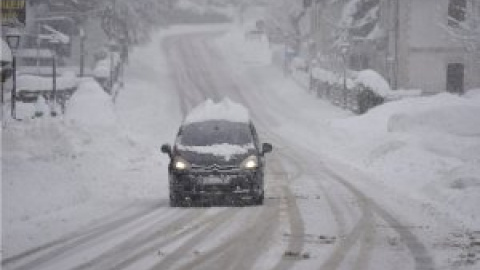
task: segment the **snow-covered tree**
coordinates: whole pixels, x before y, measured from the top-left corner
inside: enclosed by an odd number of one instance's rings
[[[350,0],[344,4],[341,18],[338,24],[337,37],[339,42],[344,42],[346,38],[351,41],[363,41],[379,39],[385,37],[384,32],[379,23],[380,11],[380,0]]]
[[[277,31],[286,36],[291,40],[293,39],[293,45],[297,47],[293,49],[298,49],[299,43],[302,37],[306,34],[302,32],[301,21],[304,17],[306,13],[303,0],[270,0],[267,7],[267,28]]]
[[[449,13],[448,24],[444,27],[453,39],[463,44],[469,50],[476,53],[478,58],[480,59],[480,0],[464,0],[462,1],[450,1],[448,13]]]
[[[161,1],[155,0],[138,0],[134,1],[126,0],[105,0],[98,4],[102,6],[103,11],[100,14],[103,23],[102,24],[105,31],[111,38],[119,39],[123,39],[132,44],[137,43],[147,38],[152,27],[167,23],[168,18],[167,14],[170,9],[174,7],[177,0],[165,0]]]

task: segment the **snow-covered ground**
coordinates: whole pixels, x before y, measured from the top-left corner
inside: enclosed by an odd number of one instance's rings
[[[120,90],[116,103],[91,79],[84,79],[68,105],[66,115],[60,117],[8,122],[2,133],[2,231],[3,241],[2,256],[7,258],[112,216],[125,214],[147,206],[165,205],[168,197],[168,182],[166,173],[167,157],[160,153],[160,144],[172,141],[182,118],[180,103],[160,41],[165,37],[174,34],[197,32],[217,32],[228,28],[224,26],[176,27],[159,32],[149,44],[135,50],[126,71],[125,88]],[[356,183],[363,187],[380,186],[393,193],[378,194],[383,199],[393,194],[408,200],[420,201],[445,214],[467,230],[476,231],[480,230],[480,137],[480,90],[473,90],[462,96],[443,94],[428,97],[408,98],[384,104],[361,116],[351,114],[314,97],[269,62],[271,54],[264,39],[246,40],[242,28],[234,27],[215,44],[221,49],[234,77],[249,76],[253,81],[243,83],[262,89],[268,89],[276,93],[258,92],[256,98],[267,98],[269,106],[286,114],[284,120],[274,116],[263,118],[262,125],[269,128],[268,133],[281,135],[284,140],[301,147],[347,164],[371,177],[368,182]],[[309,205],[301,204],[306,226],[320,222]],[[309,186],[293,186],[297,194],[309,195]],[[288,153],[284,145],[273,145],[279,149]],[[268,262],[259,263],[260,267],[272,264]],[[408,212],[407,203],[400,212]]]
[[[475,206],[480,205],[480,196],[476,195],[480,186],[480,101],[480,89],[472,89],[462,96],[445,93],[432,96],[407,98],[393,102],[389,102],[371,110],[364,115],[348,115],[329,119],[321,118],[323,101],[318,101],[317,108],[310,108],[302,116],[313,124],[318,121],[318,127],[330,129],[324,132],[339,134],[320,143],[312,141],[312,145],[318,145],[329,155],[347,162],[374,175],[381,183],[410,195],[420,196],[439,203],[441,208],[459,217],[462,221],[476,228],[480,228],[480,209]],[[236,44],[243,44],[234,48],[236,54],[224,53],[226,57],[230,56],[233,63],[243,63],[247,68],[257,65],[264,65],[271,54],[264,40],[254,41],[242,40],[241,29],[235,28],[220,41],[221,47],[230,49]],[[306,111],[305,105],[313,97],[306,95],[305,90],[284,83],[285,78],[277,77],[270,83],[283,93],[284,100],[293,100]],[[371,79],[373,85],[379,84],[376,78],[367,77],[362,80]],[[417,96],[419,90],[412,90]],[[294,130],[290,125],[285,129]],[[257,60],[254,64],[251,59]]]

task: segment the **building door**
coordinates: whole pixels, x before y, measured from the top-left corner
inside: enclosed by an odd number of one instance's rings
[[[463,94],[464,92],[464,64],[460,63],[450,63],[447,67],[447,84],[446,88],[448,92],[453,93]]]

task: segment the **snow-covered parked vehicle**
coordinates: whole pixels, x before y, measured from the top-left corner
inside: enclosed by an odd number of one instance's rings
[[[185,119],[178,132],[174,146],[167,144],[162,145],[162,151],[170,156],[169,172],[170,206],[186,206],[198,203],[202,205],[220,204],[235,205],[255,204],[259,205],[263,204],[264,194],[264,184],[265,154],[272,151],[272,145],[268,143],[260,144],[257,133],[246,108],[227,99],[225,99],[218,103],[208,100],[192,110]]]

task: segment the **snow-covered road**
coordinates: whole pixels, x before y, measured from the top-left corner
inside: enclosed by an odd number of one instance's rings
[[[102,218],[91,224],[54,240],[5,258],[2,263],[5,269],[203,269],[287,269],[350,270],[385,269],[418,270],[451,269],[452,263],[461,251],[448,241],[448,237],[461,230],[455,221],[415,196],[410,197],[377,181],[372,181],[373,176],[333,154],[344,150],[346,139],[342,133],[331,127],[330,120],[350,117],[350,113],[313,98],[290,80],[282,78],[280,71],[262,64],[242,61],[227,54],[234,53],[217,42],[223,32],[209,31],[167,36],[156,48],[159,54],[165,53],[171,85],[158,92],[146,92],[128,87],[129,78],[159,86],[164,83],[152,81],[155,75],[154,63],[148,62],[148,54],[141,64],[133,61],[125,91],[120,93],[117,106],[126,108],[133,97],[144,100],[146,108],[135,108],[136,114],[117,111],[143,141],[153,141],[154,134],[145,135],[168,127],[168,135],[175,132],[172,122],[180,123],[181,115],[206,98],[217,100],[227,97],[248,107],[263,141],[273,143],[274,151],[267,159],[266,198],[264,207],[168,208],[167,190],[159,192],[158,200],[151,200],[139,207],[138,203]],[[163,126],[152,127],[144,121],[135,127],[136,116],[158,113],[160,120],[174,118]],[[163,158],[156,175],[161,174],[161,188],[166,189],[166,163]],[[172,110],[163,116],[155,104],[149,103],[157,100]],[[152,169],[153,165],[149,163],[139,169]],[[474,265],[455,265],[469,270]]]
[[[165,41],[171,65],[176,67],[177,85],[181,98],[183,111],[188,111],[191,106],[197,104],[207,97],[216,100],[228,97],[249,107],[255,122],[259,124],[263,140],[272,142],[277,148],[270,160],[270,172],[267,178],[269,188],[282,187],[277,191],[270,189],[270,202],[281,207],[269,209],[272,204],[268,203],[266,208],[276,215],[280,214],[279,210],[284,208],[285,224],[278,224],[276,220],[266,219],[262,223],[269,223],[270,230],[282,225],[283,229],[267,241],[274,243],[276,239],[283,234],[286,246],[283,255],[293,255],[293,258],[282,258],[282,248],[277,255],[280,260],[275,269],[287,269],[294,266],[299,269],[329,269],[370,269],[369,264],[370,260],[375,261],[374,265],[382,263],[384,267],[390,266],[400,257],[404,258],[399,266],[403,269],[434,269],[434,263],[426,248],[419,238],[405,224],[352,184],[363,177],[358,171],[350,179],[333,171],[338,168],[342,173],[351,169],[341,164],[333,170],[325,164],[333,163],[323,155],[321,145],[318,148],[298,140],[298,136],[291,136],[275,129],[284,125],[294,129],[299,134],[311,134],[309,123],[302,123],[305,118],[296,116],[297,107],[290,104],[283,105],[278,101],[284,99],[273,89],[259,86],[256,82],[265,78],[256,77],[254,71],[250,70],[240,74],[234,71],[234,67],[226,63],[213,45],[211,40],[214,35],[196,34],[198,35],[176,36]],[[406,246],[404,251],[385,250],[372,243],[378,234],[386,240],[388,235],[374,227],[379,223],[383,223]],[[307,237],[334,239],[321,244]],[[270,249],[267,244],[266,248],[259,248],[251,255],[260,254]],[[254,261],[257,257],[241,259],[240,261]],[[248,269],[240,266],[234,269]],[[321,257],[317,252],[326,254]],[[348,256],[354,257],[347,261]]]

